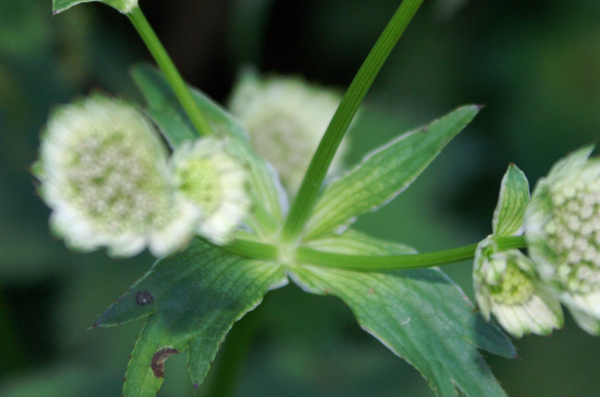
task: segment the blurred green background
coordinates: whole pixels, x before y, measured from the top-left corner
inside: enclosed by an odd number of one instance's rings
[[[364,215],[355,226],[371,234],[411,245],[423,252],[449,248],[478,241],[491,232],[491,219],[502,174],[511,161],[525,171],[532,184],[558,159],[577,147],[597,141],[600,134],[600,2],[596,0],[560,1],[427,0],[375,82],[353,134],[354,147],[348,162],[356,162],[368,151],[405,130],[423,124],[466,102],[487,105],[473,123],[453,142],[411,188],[377,213]],[[0,396],[119,396],[126,363],[142,323],[89,331],[97,316],[151,266],[153,260],[147,253],[128,260],[112,260],[102,252],[85,255],[71,253],[47,231],[49,211],[37,196],[29,167],[36,157],[39,133],[51,108],[96,89],[133,100],[140,99],[126,72],[132,63],[151,59],[125,17],[101,4],[85,4],[53,17],[50,0],[0,0]],[[326,85],[346,88],[400,0],[307,0],[296,2],[269,0],[141,0],[143,9],[186,79],[224,103],[240,67],[251,62],[264,72],[293,73]],[[268,294],[263,305],[235,326],[212,372],[232,375],[217,380],[214,373],[195,395],[222,395],[233,386],[237,396],[434,396],[419,374],[358,328],[349,310],[335,298],[310,296],[292,285]],[[520,355],[516,361],[490,356],[487,363],[512,397],[600,396],[600,340],[583,333],[568,316],[565,328],[546,338],[531,335],[515,342]],[[193,396],[184,354],[168,359],[162,396]],[[447,266],[448,273],[471,295],[470,262]]]

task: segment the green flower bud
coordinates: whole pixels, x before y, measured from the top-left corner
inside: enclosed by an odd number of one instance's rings
[[[283,185],[289,193],[296,194],[314,153],[334,114],[342,98],[335,92],[310,84],[299,78],[273,77],[263,80],[251,72],[245,72],[234,90],[230,102],[230,110],[247,130],[252,148],[272,165],[278,172]],[[344,155],[348,148],[348,140],[344,139],[341,144],[329,170],[329,176],[341,172]]]
[[[168,172],[166,151],[153,127],[136,109],[124,102],[97,95],[57,109],[51,116],[46,129],[41,138],[40,158],[34,167],[34,172],[41,182],[39,190],[42,198],[53,210],[50,220],[52,230],[74,249],[85,251],[91,251],[103,246],[108,248],[109,255],[120,256],[129,256],[137,254],[147,246],[154,255],[163,256],[186,245],[193,235],[194,223],[198,216],[198,211],[175,193]]]
[[[585,147],[571,154],[557,163],[545,178],[540,179],[535,188],[531,202],[525,213],[525,234],[529,247],[529,252],[542,278],[551,283],[559,290],[561,301],[568,307],[578,324],[590,334],[600,335],[600,159],[588,160],[594,147]]]
[[[249,172],[240,159],[227,152],[227,141],[213,137],[209,137],[198,140],[193,144],[187,141],[176,150],[172,158],[172,166],[178,191],[193,205],[199,210],[201,216],[196,228],[198,234],[217,244],[224,244],[232,237],[232,233],[239,227],[247,214],[250,206],[246,184],[249,176]]]
[[[474,283],[476,300],[483,316],[488,322],[492,313],[504,329],[512,335],[518,338],[525,334],[533,333],[541,335],[549,335],[553,328],[560,328],[563,323],[563,316],[559,301],[548,287],[538,280],[534,270],[533,264],[529,258],[517,250],[511,250],[499,252],[491,236],[479,243],[475,256]]]

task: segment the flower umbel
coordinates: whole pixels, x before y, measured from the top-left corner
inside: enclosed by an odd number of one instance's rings
[[[542,178],[537,184],[533,194],[531,203],[526,212],[525,233],[529,247],[530,254],[535,263],[542,278],[551,283],[559,290],[561,300],[569,309],[580,327],[592,334],[600,334],[600,159],[588,160],[594,147],[584,147],[558,162],[551,170],[546,178]]]
[[[40,159],[33,168],[41,182],[40,193],[43,199],[53,210],[50,220],[52,230],[76,250],[91,251],[106,245],[111,256],[128,256],[137,254],[147,246],[154,255],[163,256],[186,245],[193,234],[193,226],[197,216],[197,210],[175,194],[168,175],[167,154],[152,125],[133,107],[122,101],[98,95],[58,109],[51,117],[41,139]]]
[[[262,80],[252,72],[245,72],[232,95],[229,107],[233,115],[237,117],[248,132],[252,148],[262,157],[272,164],[278,172],[283,185],[293,195],[298,190],[311,159],[341,100],[341,96],[335,92],[310,84],[299,78],[272,77]],[[348,146],[348,140],[344,139],[330,167],[330,174],[336,174],[341,170],[344,156]]]
[[[208,137],[192,143],[188,141],[178,148],[173,155],[172,165],[178,191],[201,212],[201,216],[196,229],[198,234],[217,244],[222,244],[226,243],[236,228],[240,226],[250,207],[246,185],[248,178],[248,171],[238,158],[227,152],[227,141],[213,137]]]
[[[492,313],[507,332],[518,338],[525,334],[533,333],[541,335],[549,335],[553,328],[560,328],[564,322],[560,304],[550,289],[538,280],[534,270],[534,266],[529,258],[517,250],[512,250],[496,252],[495,242],[489,238],[479,244],[475,258],[474,280],[476,301],[485,319],[489,321]]]

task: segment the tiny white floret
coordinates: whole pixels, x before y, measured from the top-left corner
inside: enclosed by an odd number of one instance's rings
[[[560,293],[561,301],[568,307],[577,323],[586,331],[596,335],[600,335],[600,201],[600,159],[589,159],[593,147],[584,147],[561,160],[552,168],[547,177],[540,179],[534,190],[531,202],[526,211],[525,218],[525,234],[528,243],[530,255],[543,279],[547,282],[553,284]]]

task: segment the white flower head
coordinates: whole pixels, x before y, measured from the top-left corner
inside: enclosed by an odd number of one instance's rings
[[[577,322],[583,329],[592,334],[600,334],[600,159],[588,160],[594,147],[584,147],[564,158],[552,168],[547,177],[540,179],[535,188],[525,215],[525,235],[528,243],[530,256],[534,261],[542,278],[555,286],[561,294],[561,300],[569,309]]]
[[[211,137],[200,139],[193,143],[186,141],[174,153],[172,159],[172,166],[178,191],[201,212],[201,217],[197,225],[196,232],[200,235],[217,244],[224,244],[230,239],[234,230],[241,225],[249,210],[250,202],[248,197],[247,184],[249,172],[245,165],[235,156],[227,151],[227,140]]]
[[[283,185],[289,193],[296,194],[314,153],[332,118],[341,100],[341,96],[337,92],[312,85],[299,78],[272,77],[262,80],[252,72],[247,71],[243,74],[234,91],[230,100],[230,111],[248,131],[251,146],[258,154],[272,164],[278,172]],[[348,148],[348,139],[343,139],[329,170],[329,175],[336,175],[342,170],[343,160]]]
[[[106,246],[111,256],[129,256],[137,254],[147,246],[154,255],[163,256],[186,245],[193,235],[193,226],[198,214],[196,209],[174,194],[174,190],[168,177],[167,154],[164,147],[152,125],[132,106],[122,101],[97,95],[57,109],[51,116],[41,139],[40,158],[33,170],[41,181],[40,192],[43,199],[53,210],[50,220],[52,230],[72,248],[83,251],[90,251]]]
[[[548,287],[538,280],[533,268],[533,264],[529,258],[516,249],[498,252],[494,240],[490,237],[480,242],[475,255],[475,265],[474,274],[475,298],[484,317],[488,322],[492,313],[504,329],[518,339],[525,334],[533,333],[541,335],[549,335],[553,328],[560,328],[563,323],[563,316],[559,301]]]

